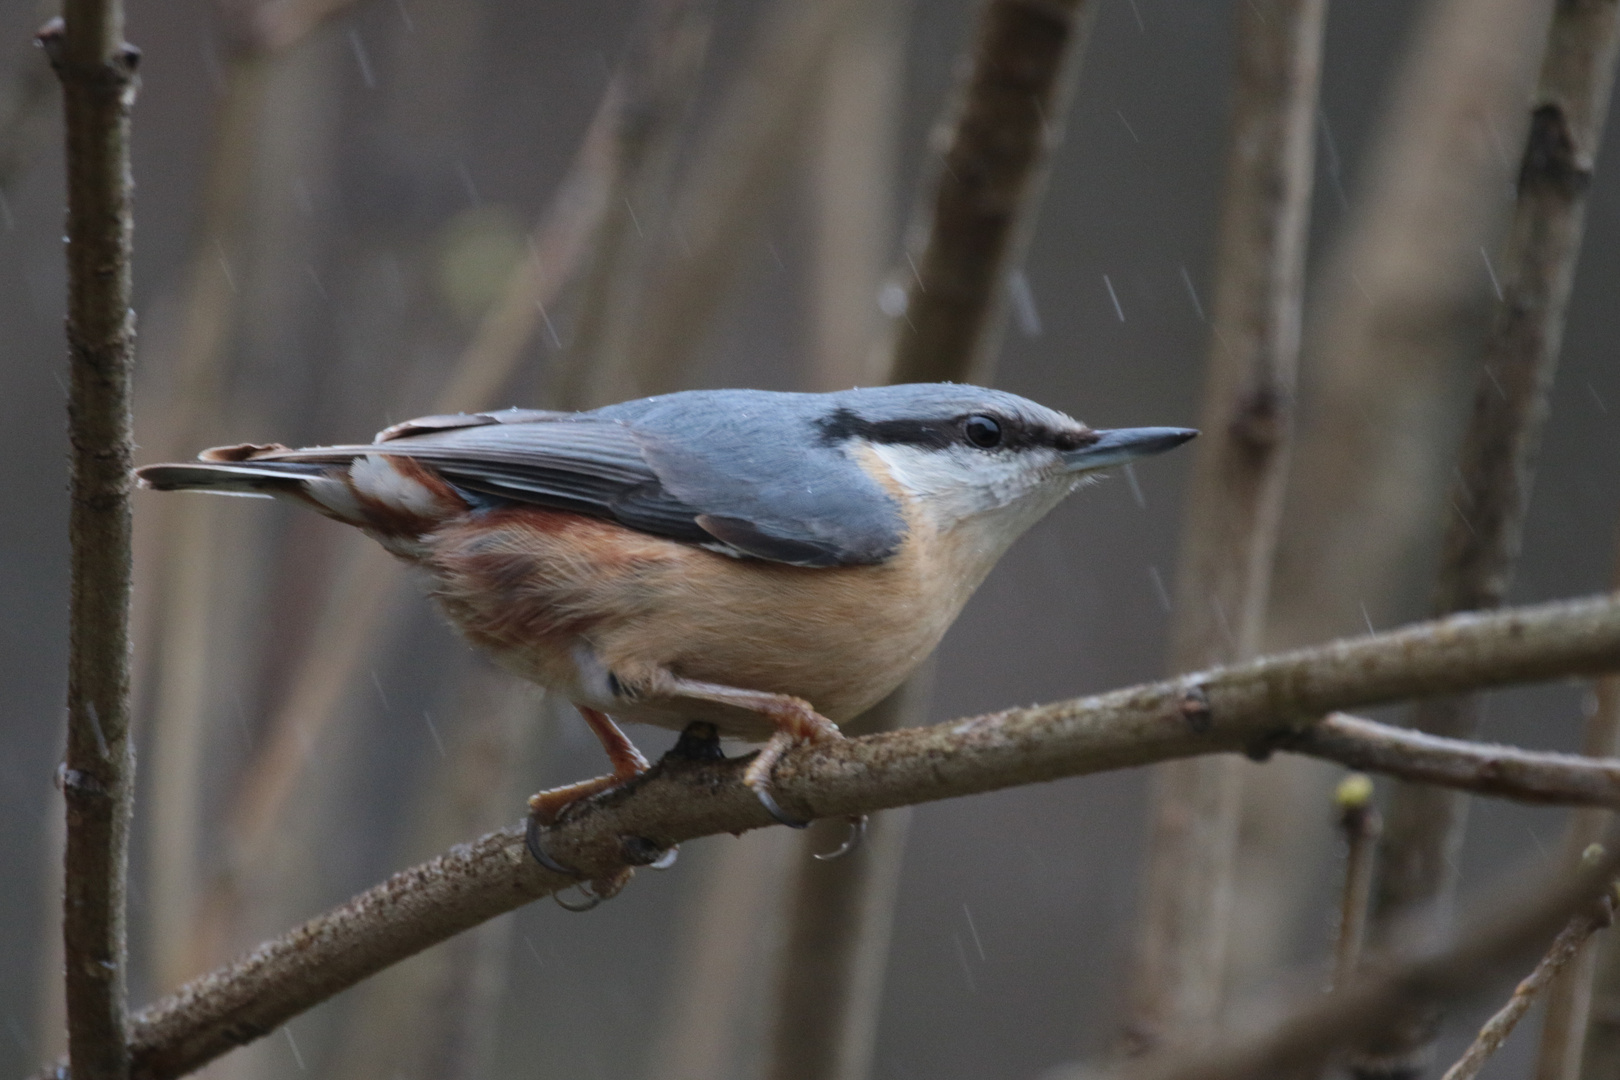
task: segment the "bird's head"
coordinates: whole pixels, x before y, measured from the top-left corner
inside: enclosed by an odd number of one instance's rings
[[[1099,430],[1015,394],[963,385],[918,384],[827,394],[829,409],[817,422],[825,442],[842,447],[902,500],[909,523],[940,537],[953,537],[972,548],[977,558],[993,562],[1014,540],[1072,491],[1103,469],[1174,448],[1198,434],[1192,429],[1159,427]]]

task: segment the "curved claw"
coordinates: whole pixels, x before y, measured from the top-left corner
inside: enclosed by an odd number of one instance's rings
[[[815,853],[814,858],[821,861],[831,861],[844,857],[861,846],[867,831],[868,815],[851,815],[848,819],[850,830],[844,841],[836,850],[826,853]]]
[[[647,865],[648,869],[660,871],[669,869],[675,865],[679,852],[678,844],[669,848],[655,861]]]
[[[526,848],[536,862],[546,869],[570,877],[580,877],[578,872],[555,861],[544,849],[540,841],[546,827],[536,818],[531,816],[528,822],[525,841]],[[567,908],[571,910],[588,910],[588,908]]]
[[[762,805],[776,821],[791,828],[800,829],[808,828],[810,822],[791,817],[778,805],[764,785],[753,788],[754,792]]]
[[[575,904],[564,900],[561,893],[553,893],[552,898],[562,909],[575,913],[581,913],[590,911],[601,904],[605,898],[589,891],[582,884],[577,887],[585,898],[583,902]]]

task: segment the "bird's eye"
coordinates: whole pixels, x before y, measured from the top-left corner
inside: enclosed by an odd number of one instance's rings
[[[1001,425],[994,419],[985,415],[974,415],[967,418],[964,424],[964,433],[968,442],[981,449],[991,449],[1001,444],[1003,436]]]

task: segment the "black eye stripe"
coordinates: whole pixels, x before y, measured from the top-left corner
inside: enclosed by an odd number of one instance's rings
[[[985,416],[1001,426],[1001,448],[1016,450],[1039,446],[1064,451],[1074,450],[1095,442],[1098,436],[1090,431],[1055,430],[1042,426],[1025,424],[1003,415],[987,413],[976,413],[947,418],[868,420],[845,408],[815,422],[825,443],[835,444],[855,438],[878,444],[915,446],[925,449],[943,450],[965,444],[964,425],[972,416]]]

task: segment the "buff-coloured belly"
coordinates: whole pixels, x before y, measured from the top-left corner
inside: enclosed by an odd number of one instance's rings
[[[690,545],[641,534],[589,517],[532,508],[512,508],[451,522],[435,538],[425,565],[437,578],[435,592],[450,618],[472,642],[489,649],[504,667],[578,702],[603,707],[620,719],[680,728],[694,720],[714,721],[725,734],[762,741],[775,729],[768,719],[727,706],[651,694],[602,700],[605,671],[624,687],[651,685],[658,668],[681,678],[798,697],[835,722],[851,719],[893,690],[933,648],[954,618],[972,583],[930,596],[919,586],[917,561],[907,548],[881,566],[811,569],[730,557]]]

